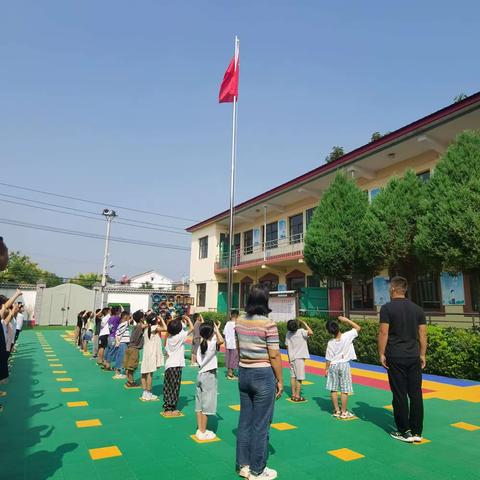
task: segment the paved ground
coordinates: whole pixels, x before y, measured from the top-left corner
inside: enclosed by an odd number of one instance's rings
[[[194,383],[182,385],[180,406],[185,414],[184,418],[166,419],[160,416],[161,402],[145,403],[139,401],[140,390],[125,390],[122,381],[112,380],[111,374],[99,370],[89,356],[84,356],[72,346],[70,334],[61,329],[22,332],[9,384],[0,387],[8,395],[0,400],[6,408],[0,415],[0,479],[120,479],[234,479],[235,436],[238,412],[229,407],[238,404],[237,383],[224,378],[224,369],[220,370],[218,419],[213,427],[222,441],[198,445],[189,436],[195,432],[194,401]],[[425,443],[413,446],[391,440],[386,433],[393,425],[391,412],[386,407],[391,401],[383,371],[373,367],[354,368],[356,393],[351,400],[351,410],[359,417],[351,422],[331,418],[328,394],[324,387],[322,359],[313,359],[309,364],[308,384],[304,389],[308,404],[292,404],[283,398],[276,403],[274,422],[280,429],[271,429],[269,466],[279,470],[279,478],[302,479],[340,478],[369,479],[478,479],[480,468],[478,449],[480,445],[480,384],[430,377],[424,381],[426,414]],[[161,370],[154,377],[154,392],[161,395],[163,378]],[[186,367],[183,380],[195,381],[195,369]],[[331,455],[339,450],[338,456]]]

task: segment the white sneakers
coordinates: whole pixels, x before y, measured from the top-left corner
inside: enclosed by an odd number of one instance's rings
[[[153,394],[152,393],[148,391],[144,391],[142,396],[140,399],[143,401],[156,401],[158,400],[158,396]]]
[[[256,480],[254,479],[261,480],[271,480],[277,478],[277,471],[266,467],[260,475],[254,475],[253,473],[249,473],[249,475],[248,479],[251,480]]]
[[[216,438],[216,434],[214,432],[207,430],[206,431],[202,433],[201,431],[197,429],[195,436],[197,437],[197,439],[202,441],[207,440],[212,440]]]
[[[118,373],[117,373],[111,378],[116,379],[125,379],[126,377],[126,375]]]
[[[249,466],[244,466],[239,470],[238,475],[241,477],[246,478],[248,479],[250,474],[250,470]]]

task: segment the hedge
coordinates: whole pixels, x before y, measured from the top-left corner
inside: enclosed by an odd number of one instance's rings
[[[468,329],[463,329],[451,327],[446,328],[435,325],[427,325],[428,336],[427,363],[425,373],[480,381],[480,329],[476,328]],[[378,323],[371,321],[359,321],[358,324],[363,328],[355,342],[355,348],[359,362],[378,365],[377,343]],[[325,356],[327,341],[331,338],[325,328],[325,320],[311,317],[299,319],[306,321],[315,334],[309,339],[309,349],[311,354]],[[220,321],[223,325],[225,321],[225,314],[214,312],[207,312],[202,314],[206,321]],[[278,325],[279,331],[281,348],[285,348],[286,323],[281,321]]]

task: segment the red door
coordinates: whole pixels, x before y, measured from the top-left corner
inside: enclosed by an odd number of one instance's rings
[[[342,288],[330,288],[328,292],[329,296],[329,315],[333,317],[337,317],[343,313],[343,307]]]

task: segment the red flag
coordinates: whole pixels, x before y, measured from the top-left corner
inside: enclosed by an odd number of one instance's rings
[[[219,103],[233,102],[235,96],[238,100],[239,69],[239,59],[237,56],[237,63],[235,69],[235,57],[233,57],[226,71],[220,88],[219,97]]]

